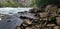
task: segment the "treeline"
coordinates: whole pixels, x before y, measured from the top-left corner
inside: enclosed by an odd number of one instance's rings
[[[24,6],[20,3],[12,2],[7,1],[9,2],[6,2],[0,3],[0,7],[22,7]]]
[[[60,5],[60,0],[35,0],[35,2],[38,7],[42,7],[48,5]]]

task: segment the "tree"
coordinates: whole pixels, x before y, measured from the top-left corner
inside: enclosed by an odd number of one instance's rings
[[[59,0],[36,0],[35,2],[38,7],[43,7],[47,5],[51,4],[55,5],[59,3]]]
[[[24,6],[20,3],[14,2],[7,1],[9,2],[6,2],[0,3],[0,7],[22,7]]]

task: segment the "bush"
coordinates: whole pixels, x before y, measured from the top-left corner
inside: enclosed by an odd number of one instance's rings
[[[22,7],[24,6],[20,3],[12,2],[2,2],[4,3],[0,3],[0,6],[3,7]]]
[[[35,2],[38,7],[46,6],[46,5],[50,4],[54,4],[54,5],[60,2],[58,1],[60,0],[36,0],[36,2]]]

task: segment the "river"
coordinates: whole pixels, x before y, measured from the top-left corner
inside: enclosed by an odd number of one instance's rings
[[[33,8],[0,8],[0,14],[10,15],[9,16],[9,18],[8,19],[4,19],[0,18],[0,29],[15,29],[15,27],[21,25],[23,22],[23,20],[13,15],[16,14],[19,12],[28,11],[30,11],[28,10]],[[13,14],[10,14],[11,13]]]
[[[0,8],[0,14],[11,14],[9,13],[14,14],[16,14],[18,12],[28,11],[33,8],[15,8],[7,7],[5,8]]]

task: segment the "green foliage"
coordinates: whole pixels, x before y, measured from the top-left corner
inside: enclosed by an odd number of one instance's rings
[[[60,1],[58,0],[36,0],[36,2],[34,3],[36,3],[38,7],[40,7],[50,4],[56,4]]]
[[[34,6],[35,4],[35,0],[30,1],[32,2],[30,6]]]
[[[20,3],[12,2],[2,2],[4,3],[0,3],[0,7],[22,7],[24,6]]]

